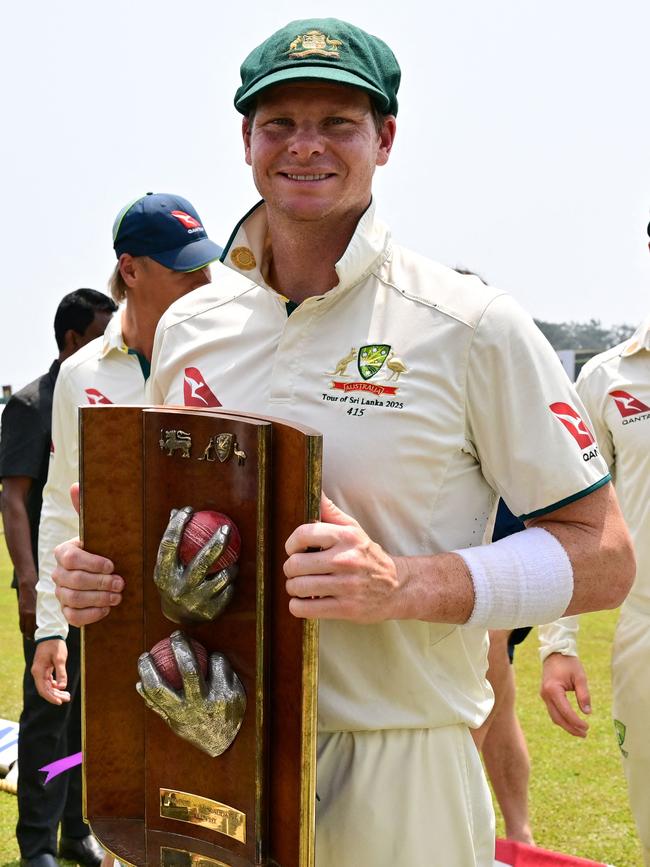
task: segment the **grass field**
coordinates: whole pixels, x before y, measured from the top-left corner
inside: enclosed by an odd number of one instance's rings
[[[590,679],[592,710],[588,737],[583,740],[572,737],[551,723],[538,696],[539,670],[536,642],[532,636],[517,649],[515,659],[518,693],[518,711],[528,741],[532,762],[530,793],[532,825],[536,843],[543,847],[601,861],[619,867],[641,867],[642,859],[634,825],[627,802],[627,792],[610,714],[611,694],[609,658],[617,612],[600,612],[582,617],[579,642],[581,657]]]
[[[584,741],[572,738],[551,723],[538,696],[539,666],[533,635],[516,650],[519,714],[527,736],[533,764],[530,793],[533,830],[538,844],[547,848],[606,862],[617,867],[641,867],[641,856],[627,802],[625,785],[610,717],[609,655],[616,613],[607,612],[584,616],[580,636],[581,655],[590,678],[593,710],[589,737]],[[15,591],[10,589],[10,566],[2,536],[0,542],[0,672],[0,717],[17,720],[21,705],[22,652],[17,620]],[[18,867],[19,855],[14,836],[16,817],[16,798],[0,792],[0,866]]]
[[[22,702],[22,681],[24,666],[22,651],[22,643],[18,627],[16,592],[10,587],[12,571],[0,525],[0,646],[2,650],[0,657],[0,718],[18,721]],[[0,867],[19,867],[19,852],[15,837],[15,827],[17,819],[16,797],[0,791]],[[70,862],[60,861],[61,865],[71,865]]]

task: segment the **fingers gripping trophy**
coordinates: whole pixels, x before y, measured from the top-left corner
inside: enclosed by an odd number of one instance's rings
[[[313,863],[315,776],[317,625],[291,616],[284,601],[284,542],[296,526],[319,517],[321,437],[313,431],[278,421],[215,410],[97,406],[80,410],[82,539],[85,547],[106,552],[125,581],[123,603],[85,632],[83,692],[85,707],[84,763],[87,819],[108,851],[125,864],[308,865]]]

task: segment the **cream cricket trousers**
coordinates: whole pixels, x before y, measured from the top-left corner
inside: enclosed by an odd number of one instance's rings
[[[393,730],[323,733],[319,734],[316,821],[316,867],[493,867],[495,840],[492,802],[477,751],[466,726],[454,725],[435,729]]]
[[[623,767],[627,780],[630,803],[641,841],[646,867],[650,866],[650,612],[643,612],[633,607],[631,599],[625,605],[616,628],[612,658],[612,684],[613,694],[612,711],[622,756]]]

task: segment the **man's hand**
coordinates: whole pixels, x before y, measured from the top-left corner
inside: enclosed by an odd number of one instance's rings
[[[36,627],[36,598],[35,579],[29,580],[25,580],[19,576],[18,579],[18,599],[19,621],[20,630],[25,639],[33,640]]]
[[[221,570],[213,576],[206,577],[207,571],[227,547],[231,528],[226,525],[219,528],[186,566],[180,563],[178,554],[184,530],[193,513],[191,506],[172,511],[170,520],[160,543],[153,579],[163,599],[163,610],[166,616],[176,622],[187,620],[201,622],[213,620],[226,608],[234,592],[232,583],[236,571],[234,566]]]
[[[210,654],[208,666],[208,679],[204,679],[190,644],[181,632],[175,631],[171,637],[171,645],[183,682],[183,691],[177,691],[167,685],[161,677],[150,654],[142,654],[138,662],[138,669],[141,680],[135,687],[149,708],[161,716],[174,732],[213,757],[220,755],[232,744],[241,726],[246,706],[246,696],[242,684],[225,657],[219,653]]]
[[[345,619],[360,623],[372,623],[404,617],[403,586],[407,576],[403,558],[393,558],[368,537],[357,521],[342,511],[323,494],[321,501],[321,521],[299,526],[287,540],[285,548],[289,556],[284,566],[287,593],[292,597],[289,604],[291,613],[296,617]]]
[[[542,682],[540,694],[546,704],[549,715],[554,723],[576,737],[586,737],[589,728],[588,723],[579,716],[568,701],[567,692],[575,692],[579,708],[585,714],[591,714],[591,708],[587,677],[580,660],[576,657],[553,653],[548,656],[543,664]]]
[[[63,613],[68,623],[78,627],[96,622],[107,616],[111,608],[121,602],[124,580],[114,572],[113,563],[107,558],[85,551],[81,546],[81,541],[77,538],[65,542],[55,548],[54,553],[57,565],[52,575],[56,588],[56,595],[61,604]],[[70,489],[70,495],[74,509],[78,514],[80,510],[80,498],[79,483],[74,483]]]
[[[66,691],[67,681],[66,663],[68,654],[66,642],[61,639],[55,638],[43,641],[37,644],[31,671],[37,691],[42,698],[51,703],[57,705],[70,701],[70,693]]]
[[[122,577],[114,573],[113,563],[107,558],[84,551],[78,538],[58,545],[54,552],[57,565],[52,575],[56,588],[56,595],[60,602],[64,616],[69,623],[76,626],[87,625],[102,619],[110,612],[111,608],[121,602],[124,583]]]

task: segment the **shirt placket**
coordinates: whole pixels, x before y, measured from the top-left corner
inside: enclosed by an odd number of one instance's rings
[[[290,404],[295,402],[297,387],[308,369],[309,358],[313,357],[314,350],[312,337],[315,319],[325,301],[321,296],[305,299],[288,317],[279,338],[272,369],[270,392],[270,403],[275,404]]]

